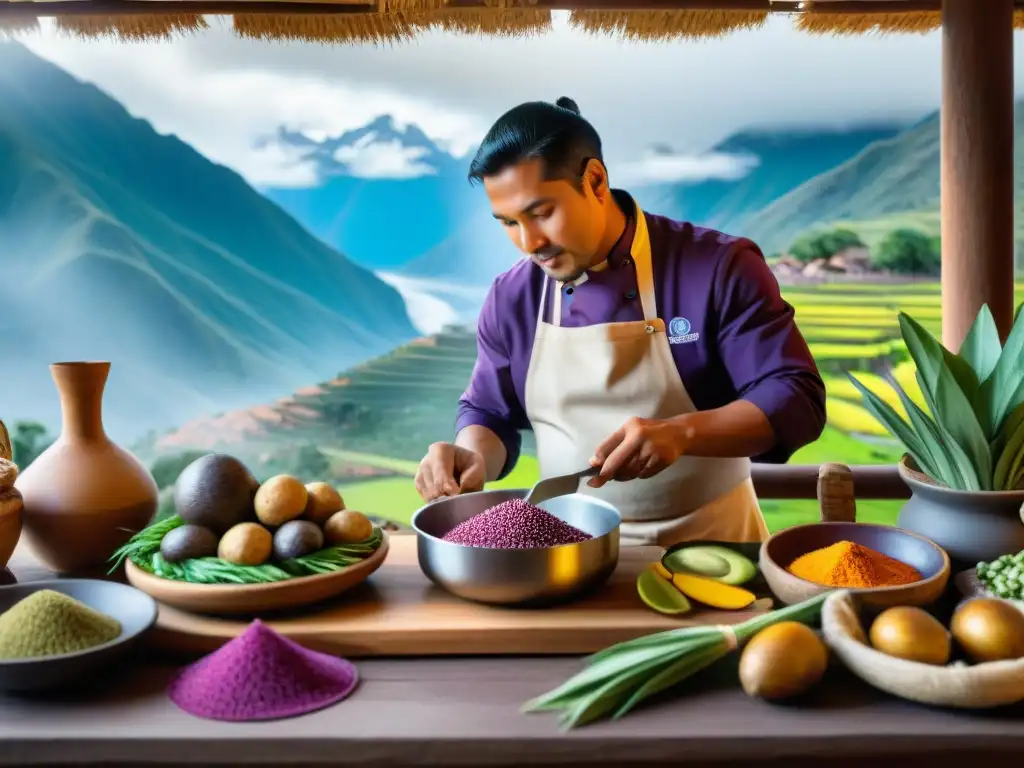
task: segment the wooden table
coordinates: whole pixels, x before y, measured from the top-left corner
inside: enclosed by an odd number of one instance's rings
[[[692,765],[735,763],[746,765],[784,760],[786,766],[861,765],[868,759],[882,765],[915,765],[940,758],[970,760],[972,764],[1024,754],[1024,709],[981,715],[931,710],[888,697],[837,671],[806,705],[779,707],[746,698],[738,689],[730,668],[697,680],[667,702],[651,705],[617,723],[600,723],[563,735],[550,715],[519,715],[520,704],[572,675],[580,666],[574,658],[508,658],[496,659],[359,660],[362,683],[353,696],[341,705],[300,718],[269,723],[227,724],[191,718],[169,702],[162,692],[175,667],[146,662],[132,667],[87,696],[70,694],[44,699],[0,698],[0,765],[231,765],[490,766],[649,765],[659,762]],[[22,555],[12,565],[21,582],[48,575]]]

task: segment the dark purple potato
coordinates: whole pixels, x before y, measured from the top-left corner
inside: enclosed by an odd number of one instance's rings
[[[230,455],[213,453],[199,458],[187,466],[176,481],[174,492],[174,503],[177,514],[187,523],[206,527],[217,533],[223,533],[238,523],[255,520],[253,504],[253,475],[243,463]]]
[[[194,558],[216,556],[219,542],[219,536],[211,530],[201,526],[187,524],[171,530],[161,540],[160,551],[164,560],[171,563],[175,563]]]
[[[273,539],[273,548],[274,556],[279,560],[285,560],[304,556],[323,548],[324,538],[322,530],[313,522],[302,520],[292,520],[282,525],[275,533]]]

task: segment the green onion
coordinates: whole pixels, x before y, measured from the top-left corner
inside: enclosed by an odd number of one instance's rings
[[[112,556],[113,565],[110,572],[114,571],[127,559],[142,570],[162,578],[198,584],[263,584],[283,581],[291,578],[336,572],[356,564],[378,549],[382,540],[381,528],[375,526],[370,537],[362,542],[329,547],[298,558],[255,566],[238,566],[215,557],[194,558],[177,563],[167,563],[160,553],[160,544],[165,534],[185,523],[176,515],[139,531]]]
[[[680,628],[646,636],[612,646],[589,657],[583,670],[555,689],[526,703],[523,712],[561,711],[560,724],[565,730],[609,716],[615,719],[624,716],[649,697],[678,685],[728,655],[766,627],[785,621],[796,621],[811,625],[819,621],[822,604],[829,593],[823,593],[800,603],[756,617],[728,628],[705,626]]]

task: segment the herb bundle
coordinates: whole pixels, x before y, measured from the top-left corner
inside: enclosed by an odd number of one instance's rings
[[[297,558],[255,566],[235,565],[215,557],[193,558],[177,563],[168,563],[160,553],[160,545],[165,533],[185,524],[183,519],[174,515],[137,533],[112,556],[114,570],[126,559],[130,559],[140,569],[162,578],[198,584],[231,584],[238,585],[272,583],[292,578],[336,572],[359,562],[378,549],[382,540],[381,529],[375,525],[371,537],[362,542],[331,547]]]
[[[953,489],[971,491],[1000,491],[1024,488],[1024,320],[1019,308],[1005,347],[1001,343],[990,309],[983,306],[957,354],[950,352],[918,323],[903,313],[898,314],[902,336],[916,367],[916,378],[930,414],[921,409],[890,376],[889,385],[895,390],[907,414],[909,422],[879,396],[849,374],[862,396],[866,408],[904,447],[923,473]]]
[[[829,593],[825,592],[803,602],[768,613],[731,627],[695,626],[666,631],[617,644],[588,657],[586,668],[552,691],[526,703],[522,710],[526,712],[561,710],[560,724],[566,730],[610,715],[614,720],[624,716],[647,698],[677,685],[740,648],[752,637],[765,628],[784,621],[797,621],[812,626],[819,621],[822,604]]]

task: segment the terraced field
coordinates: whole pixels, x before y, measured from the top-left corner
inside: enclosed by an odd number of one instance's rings
[[[476,360],[475,338],[470,332],[454,330],[399,348],[392,353],[345,372],[318,391],[296,395],[291,403],[306,415],[271,430],[266,439],[278,445],[283,441],[317,444],[340,476],[353,474],[353,468],[372,467],[385,476],[341,483],[340,487],[349,505],[379,516],[405,521],[420,504],[412,482],[417,463],[431,442],[452,437],[456,404]],[[795,307],[798,324],[812,348],[828,390],[828,425],[821,439],[798,452],[793,463],[815,463],[832,460],[855,464],[894,463],[901,453],[866,409],[846,373],[853,370],[865,385],[884,396],[900,411],[902,407],[882,376],[893,375],[918,403],[924,405],[914,379],[914,369],[900,338],[897,313],[904,310],[937,335],[941,332],[938,284],[833,284],[785,287],[784,295]],[[763,505],[770,528],[774,530],[817,517],[813,502],[764,501]],[[498,485],[523,488],[538,477],[530,433],[524,435],[524,457],[511,475]],[[893,523],[899,503],[865,502],[858,510],[864,520]],[[1017,301],[1024,301],[1024,284],[1018,286]]]

